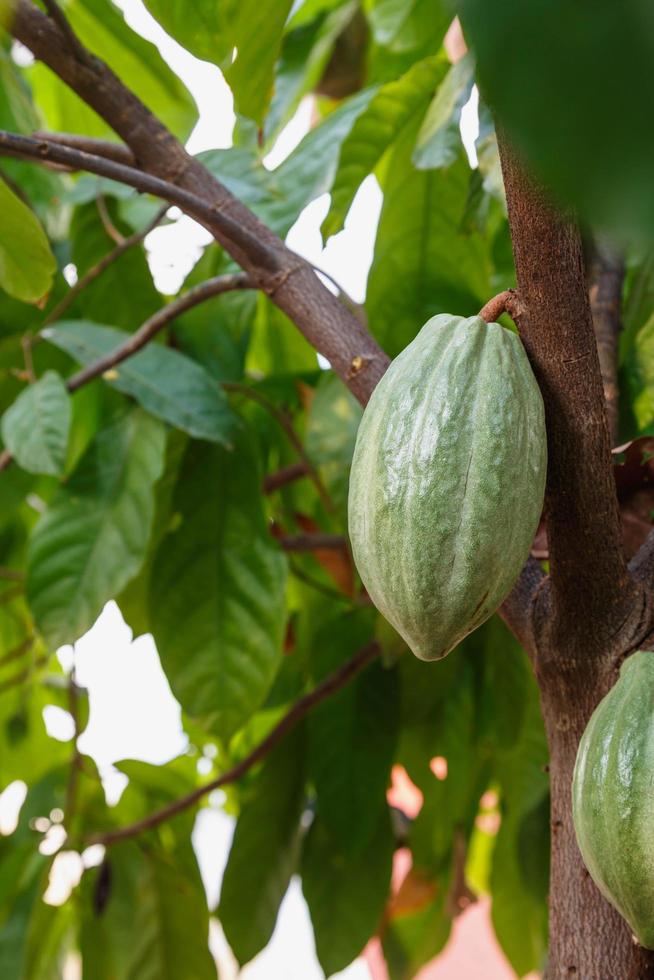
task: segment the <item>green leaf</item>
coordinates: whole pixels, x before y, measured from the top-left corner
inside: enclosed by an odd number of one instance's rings
[[[155,343],[150,343],[138,353],[119,364],[103,376],[106,382],[120,391],[135,398],[148,412],[195,437],[231,446],[236,421],[224,393],[216,381],[196,362],[172,349]],[[61,321],[55,326],[46,328],[42,334],[49,342],[68,353],[83,365],[91,364],[104,355],[114,351],[129,339],[129,333],[85,321]]]
[[[147,41],[129,27],[115,5],[104,0],[70,0],[66,5],[66,14],[83,44],[109,64],[125,84],[182,140],[188,137],[197,119],[197,109],[188,91],[151,42]],[[37,62],[28,73],[38,108],[44,116],[48,129],[114,138],[115,134],[92,110],[45,66]]]
[[[413,162],[418,169],[432,169],[448,166],[456,161],[461,151],[461,136],[459,126],[463,107],[470,97],[474,80],[474,60],[468,52],[464,57],[451,67],[433,99],[421,126],[413,156]]]
[[[467,201],[470,171],[467,161],[462,157],[447,169],[423,172],[412,170],[410,160],[415,138],[414,126],[406,128],[391,156],[383,183],[384,200],[368,287],[366,307],[372,328],[378,340],[391,356],[396,356],[414,337],[427,319],[439,312],[454,312],[464,316],[476,314],[487,297],[494,294],[490,281],[492,269],[486,244],[478,233],[463,234],[461,227]]]
[[[398,686],[395,672],[375,662],[350,684],[315,708],[308,721],[309,773],[316,789],[318,810],[324,823],[336,838],[341,852],[353,855],[360,854],[369,843],[387,806],[386,796],[396,739],[398,718]],[[322,673],[328,673],[372,638],[373,621],[370,615],[356,617],[342,616],[323,627],[316,639],[311,662],[317,661]]]
[[[242,966],[266,946],[273,933],[280,905],[298,861],[301,835],[300,819],[304,800],[303,741],[300,729],[286,737],[265,761],[259,775],[246,792],[225,871],[220,898],[219,917],[226,937],[238,961]]]
[[[234,94],[235,107],[238,112],[261,123],[273,92],[273,69],[280,50],[285,22],[292,5],[292,0],[278,0],[271,4],[264,4],[257,0],[240,0],[232,4],[231,40],[237,51],[235,61],[225,72],[226,78]]]
[[[71,416],[70,398],[61,377],[55,371],[48,371],[36,382],[26,388],[2,417],[1,428],[5,446],[12,454],[18,464],[29,472],[55,475],[61,475],[65,466]]]
[[[159,847],[127,842],[112,846],[103,866],[85,873],[79,895],[81,948],[85,980],[192,980],[217,980],[216,967],[208,947],[209,918],[205,894],[197,867],[188,868],[186,861],[180,863],[178,851],[167,854]]]
[[[253,376],[271,374],[290,374],[316,370],[317,366],[316,352],[291,320],[262,293],[259,298],[256,318],[246,361],[246,368]]]
[[[154,511],[153,487],[162,472],[165,446],[165,431],[158,421],[137,410],[101,431],[88,449],[66,486],[61,488],[35,528],[29,545],[27,591],[29,603],[39,629],[52,648],[75,641],[91,627],[107,601],[117,595],[137,572],[145,557]]]
[[[0,286],[11,295],[25,302],[35,303],[47,294],[52,285],[56,264],[46,236],[34,212],[8,186],[4,180],[0,179]]]
[[[626,356],[626,378],[634,416],[638,426],[639,434],[648,434],[654,431],[654,363],[652,359],[654,348],[654,313],[636,334]]]
[[[409,51],[428,44],[435,50],[439,47],[453,15],[450,5],[446,0],[367,0],[366,4],[375,39],[378,44],[397,52]]]
[[[261,498],[259,460],[250,439],[243,434],[232,454],[208,444],[192,443],[186,455],[174,497],[174,507],[179,514],[179,526],[163,540],[153,565],[150,595],[152,629],[166,674],[176,697],[189,714],[226,739],[242,726],[261,704],[271,684],[280,659],[285,622],[285,559],[267,529]]]
[[[484,0],[460,0],[458,6],[467,38],[476,53],[482,90],[512,141],[540,177],[595,224],[609,224],[619,232],[638,233],[651,240],[654,227],[654,188],[650,176],[654,147],[654,129],[642,126],[642,118],[649,113],[654,93],[651,65],[654,59],[654,33],[651,26],[651,8],[647,0],[626,0],[618,6],[610,0],[599,0],[590,8],[562,0],[506,0],[501,4],[490,4]],[[511,65],[508,71],[505,55],[511,49]]]
[[[361,405],[333,372],[325,372],[320,379],[310,406],[307,418],[305,445],[306,451],[317,468],[335,502],[342,508],[346,507],[350,467],[358,428],[362,413]]]
[[[447,895],[443,889],[436,889],[436,897],[425,906],[409,912],[397,915],[383,928],[382,939],[384,955],[389,973],[390,980],[413,980],[420,968],[436,957],[444,947],[450,935],[452,924],[452,919],[446,908]]]
[[[366,849],[356,858],[347,856],[319,816],[314,820],[303,849],[301,870],[303,892],[309,908],[314,931],[318,959],[327,977],[343,969],[355,959],[379,926],[389,890],[394,843],[388,811],[384,811]]]
[[[358,188],[365,178],[371,173],[386,151],[399,135],[404,125],[422,108],[440,80],[445,77],[448,63],[443,56],[422,59],[415,64],[401,77],[380,87],[366,108],[358,117],[342,144],[337,171],[332,190],[331,208],[321,228],[326,236],[335,234],[342,229],[346,215]]]
[[[145,6],[158,21],[167,33],[198,58],[219,65],[231,50],[231,45],[224,29],[225,5],[221,0],[194,0],[190,10],[188,0],[145,0]]]

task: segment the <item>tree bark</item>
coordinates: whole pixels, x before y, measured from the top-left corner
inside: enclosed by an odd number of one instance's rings
[[[543,394],[548,434],[548,474],[545,509],[550,547],[550,577],[536,592],[532,612],[534,659],[550,753],[551,807],[550,941],[547,980],[575,977],[585,980],[607,980],[654,976],[654,955],[633,944],[628,926],[598,891],[584,867],[576,842],[572,818],[571,784],[578,743],[595,706],[615,682],[621,658],[643,641],[650,627],[651,616],[644,586],[630,575],[622,552],[619,511],[611,467],[609,434],[599,361],[588,297],[580,236],[574,222],[559,213],[544,193],[528,176],[500,133],[500,145],[521,308],[518,326]]]

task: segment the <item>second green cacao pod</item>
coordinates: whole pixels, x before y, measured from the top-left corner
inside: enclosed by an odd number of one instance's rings
[[[580,741],[573,779],[573,818],[578,843],[585,865],[599,889],[627,921],[638,941],[647,948],[654,949],[654,652],[640,651],[628,657],[622,666],[618,681],[596,708]]]
[[[495,611],[514,584],[529,553],[542,509],[546,469],[546,439],[542,398],[519,337],[498,324],[487,324],[481,319],[439,315],[428,321],[413,342],[394,360],[373,393],[359,427],[351,472],[349,498],[349,529],[355,563],[372,601],[420,659],[433,661],[444,656]]]

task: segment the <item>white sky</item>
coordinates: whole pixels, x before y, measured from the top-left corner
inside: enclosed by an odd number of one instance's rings
[[[188,742],[181,728],[179,707],[170,690],[150,635],[133,639],[115,604],[110,603],[92,629],[75,646],[74,660],[78,683],[89,689],[90,721],[79,742],[80,749],[94,758],[101,771],[109,799],[117,800],[127,780],[111,766],[123,757],[161,764],[185,751]],[[381,204],[381,193],[374,177],[368,178],[357,195],[343,231],[323,248],[319,228],[330,204],[326,194],[307,207],[287,236],[289,246],[330,274],[356,301],[363,302]],[[114,0],[132,27],[159,47],[162,55],[193,93],[201,115],[187,145],[191,152],[230,146],[234,121],[231,93],[217,67],[200,61],[167,36],[139,0]],[[268,948],[239,974],[242,980],[317,980],[323,976],[316,959],[309,918],[298,881],[294,880],[283,904],[274,936]],[[208,232],[183,215],[171,226],[153,231],[146,241],[150,264],[157,286],[166,294],[175,292],[209,240]],[[216,902],[233,831],[233,819],[214,806],[200,811],[192,837],[210,903]],[[305,100],[265,161],[270,169],[278,165],[308,130],[312,105]],[[82,871],[82,861],[70,852],[60,852],[48,898],[55,903],[62,902]],[[25,792],[21,784],[13,784],[0,796],[0,833],[10,832]],[[221,980],[234,980],[238,971],[219,927],[212,927],[211,944],[219,963]],[[53,736],[68,740],[72,735],[70,715],[58,708],[46,710],[46,725]],[[461,121],[467,148],[473,160],[477,105],[473,97]],[[344,980],[368,980],[370,974],[364,962],[360,960],[339,975]],[[55,827],[46,844],[53,851],[61,846],[61,835]],[[74,661],[71,647],[58,654],[66,668]],[[98,849],[84,858],[87,865],[99,863]]]

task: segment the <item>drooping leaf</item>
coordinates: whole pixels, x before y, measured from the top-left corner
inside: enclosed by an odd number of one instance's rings
[[[249,436],[241,435],[232,454],[209,444],[194,443],[188,448],[172,503],[179,516],[179,526],[162,541],[152,571],[150,602],[152,629],[166,674],[174,692],[188,714],[222,737],[229,737],[246,722],[265,697],[279,662],[285,619],[285,559],[267,530],[261,499],[259,461]]]
[[[226,77],[234,94],[237,111],[260,123],[272,96],[274,65],[280,49],[285,22],[292,5],[292,0],[277,0],[272,4],[263,4],[257,0],[241,0],[232,6],[231,40],[236,50],[236,57],[233,63],[226,71]]]
[[[79,896],[81,949],[85,980],[163,980],[179,980],[184,977],[195,980],[216,980],[216,967],[208,947],[209,918],[206,900],[197,866],[190,869],[180,862],[176,850],[171,855],[161,849],[129,841],[112,847],[103,865],[85,873]]]
[[[188,91],[151,42],[147,41],[129,27],[116,6],[103,0],[72,0],[66,4],[66,15],[82,42],[94,54],[104,59],[116,73],[179,138],[186,140],[197,119],[197,109]],[[29,77],[38,107],[44,116],[49,129],[110,138],[115,135],[96,113],[43,65],[37,63],[29,70]]]
[[[477,232],[466,233],[460,229],[466,206],[470,169],[463,157],[446,169],[423,171],[412,170],[410,160],[415,138],[414,126],[408,126],[393,152],[383,181],[384,200],[369,280],[366,306],[372,331],[388,353],[393,357],[410,342],[428,318],[440,312],[455,312],[463,316],[476,314],[487,297],[495,293],[490,284],[491,265],[486,244]]]
[[[199,59],[220,65],[231,49],[230,39],[224,28],[226,4],[220,0],[195,0],[190,10],[187,0],[145,0],[145,5],[169,35],[176,40]]]
[[[376,828],[365,850],[356,857],[346,855],[319,816],[314,820],[303,849],[301,870],[303,892],[309,907],[315,938],[318,958],[327,977],[343,969],[355,959],[379,926],[389,889],[394,842],[388,812],[384,811],[381,815]]]
[[[452,10],[447,0],[368,0],[369,17],[375,38],[378,44],[397,52],[409,51],[429,44],[433,51],[437,50],[452,18]]]
[[[474,60],[469,52],[448,70],[447,75],[440,85],[430,105],[419,132],[413,156],[414,163],[418,169],[432,169],[448,166],[455,162],[461,151],[461,137],[459,127],[462,108],[469,99],[474,80]]]
[[[39,629],[52,648],[75,641],[90,628],[107,601],[117,595],[137,572],[145,557],[154,511],[153,488],[163,469],[165,431],[159,422],[138,409],[102,430],[94,440],[66,485],[60,489],[34,530],[29,546],[27,590],[29,603]]]
[[[196,362],[172,349],[155,343],[149,343],[140,352],[124,361],[103,375],[105,381],[118,390],[133,397],[150,413],[195,437],[230,446],[236,422],[225,395],[216,381]],[[116,349],[129,340],[129,335],[122,331],[86,321],[62,321],[45,329],[42,334],[49,342],[68,353],[83,365],[88,365]]]
[[[339,849],[344,853],[357,856],[366,848],[379,823],[380,816],[386,809],[386,792],[395,745],[398,717],[397,678],[394,672],[375,662],[342,690],[315,708],[308,721],[309,771],[316,790],[318,808],[322,819],[338,842]],[[322,627],[311,650],[313,668],[328,673],[372,638],[373,619],[370,615],[342,616]]]
[[[267,758],[258,776],[246,792],[225,871],[220,900],[219,915],[227,940],[241,965],[252,959],[268,942],[273,932],[279,908],[299,858],[301,834],[300,820],[304,799],[304,778],[302,733],[300,729],[287,737]]]
[[[25,302],[36,302],[44,297],[51,288],[56,266],[47,238],[38,220],[30,207],[13,192],[4,180],[0,179],[0,287],[13,296]]]
[[[35,383],[28,386],[2,417],[2,435],[6,448],[12,453],[18,464],[29,472],[56,475],[61,475],[65,466],[71,415],[70,398],[61,377],[55,371],[48,371]]]
[[[421,107],[426,105],[427,100],[447,71],[447,62],[442,56],[419,60],[403,76],[380,87],[364,111],[359,115],[350,132],[343,142],[332,192],[332,198],[330,210],[323,224],[323,233],[328,236],[341,230],[347,213],[358,188],[368,174],[372,173],[375,167],[386,151],[399,136],[403,127]]]

